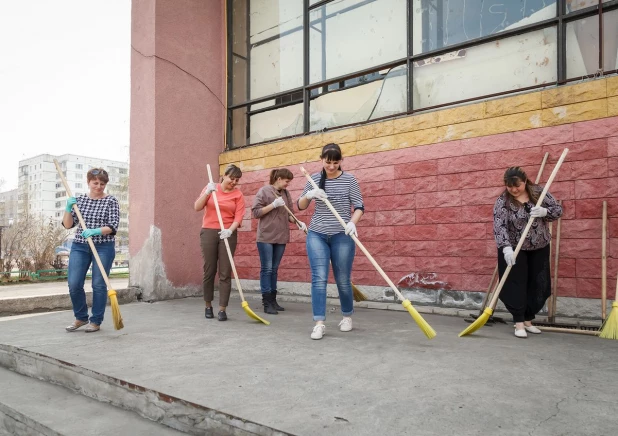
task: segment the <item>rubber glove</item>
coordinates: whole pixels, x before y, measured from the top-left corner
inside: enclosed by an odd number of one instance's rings
[[[220,238],[221,240],[229,238],[232,234],[232,231],[228,229],[224,229],[219,232]]]
[[[532,208],[530,212],[530,216],[536,218],[542,218],[546,216],[548,212],[548,209],[540,206],[536,206]]]
[[[514,266],[516,262],[515,263],[515,258],[514,253],[512,247],[508,246],[507,246],[503,248],[503,250],[504,258],[508,266]]]
[[[271,204],[275,209],[284,205],[285,204],[283,198],[281,197],[277,197]]]
[[[305,223],[303,222],[298,222],[297,225],[300,231],[307,232],[307,227]]]
[[[87,239],[93,236],[98,236],[102,235],[102,229],[100,228],[96,228],[94,229],[88,229],[84,230],[81,234],[82,237]]]
[[[206,189],[206,193],[207,195],[212,193],[216,191],[216,184],[212,182],[210,182],[209,184],[208,182]]]
[[[345,233],[346,235],[350,235],[353,234],[354,236],[358,236],[356,225],[351,221],[347,223],[345,229]]]
[[[309,190],[305,196],[305,197],[310,200],[315,198],[316,199],[323,200],[328,198],[328,197],[324,190],[316,188],[316,189]]]
[[[72,206],[77,203],[77,201],[75,197],[69,197],[67,200],[67,201],[65,209],[66,212],[71,213],[72,209]]]

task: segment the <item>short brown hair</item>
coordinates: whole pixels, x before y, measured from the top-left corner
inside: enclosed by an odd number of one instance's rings
[[[229,164],[226,168],[224,174],[225,175],[231,178],[234,178],[239,179],[242,177],[242,173],[241,169],[237,166],[233,164]]]
[[[106,184],[109,182],[109,177],[107,171],[101,168],[92,168],[88,171],[87,176],[87,181],[89,182],[92,180],[97,179]]]

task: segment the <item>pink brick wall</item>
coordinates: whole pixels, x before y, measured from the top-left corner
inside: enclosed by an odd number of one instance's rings
[[[366,213],[359,226],[359,238],[395,283],[409,273],[437,273],[437,280],[446,282],[452,290],[485,291],[496,263],[496,251],[492,228],[492,207],[502,188],[502,175],[506,167],[520,165],[534,181],[545,152],[551,153],[541,182],[546,181],[563,149],[567,147],[571,150],[550,191],[565,205],[560,246],[559,296],[599,298],[601,285],[601,232],[602,200],[608,200],[608,298],[614,298],[616,274],[618,270],[618,131],[618,116],[599,120],[423,146],[345,158],[342,166],[358,178],[366,204]],[[303,233],[292,230],[292,239],[286,250],[279,274],[279,280],[309,282],[310,276]],[[241,278],[259,279],[259,259],[255,243],[256,220],[251,219],[248,207],[244,227],[241,232],[236,257]],[[358,249],[352,279],[357,285],[387,285]],[[269,169],[243,174],[242,189],[249,206],[260,186],[267,183]],[[294,199],[298,198],[305,184],[298,165],[291,165],[295,177],[290,189]],[[320,168],[318,162],[303,164],[312,173]],[[297,215],[308,222],[309,213],[305,211]]]

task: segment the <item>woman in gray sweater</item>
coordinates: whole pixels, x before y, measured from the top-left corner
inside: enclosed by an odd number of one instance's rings
[[[265,314],[275,314],[285,309],[276,302],[278,268],[290,237],[289,222],[295,222],[283,206],[286,205],[288,209],[292,210],[293,204],[291,197],[286,188],[293,178],[292,172],[285,168],[271,170],[270,176],[270,184],[261,188],[257,193],[252,204],[252,216],[259,220],[256,240],[261,263],[260,280],[260,285]],[[301,222],[301,230],[306,231],[306,225]]]

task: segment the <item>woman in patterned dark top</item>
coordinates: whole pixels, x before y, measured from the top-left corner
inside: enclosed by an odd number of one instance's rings
[[[68,198],[64,216],[62,222],[63,226],[68,229],[77,226],[77,230],[70,251],[68,271],[68,284],[75,317],[75,321],[65,329],[72,332],[89,323],[85,330],[87,333],[98,331],[103,320],[107,299],[107,287],[103,277],[97,265],[87,240],[90,237],[95,246],[107,275],[109,275],[115,255],[115,235],[118,228],[120,215],[119,204],[115,197],[105,194],[104,190],[109,180],[108,173],[99,167],[88,170],[87,177],[89,193],[75,197]],[[92,315],[89,320],[84,286],[86,275],[92,264],[92,286],[93,290],[92,307]],[[86,231],[82,228],[72,207],[76,203],[87,227]]]
[[[542,191],[542,187],[534,184],[528,179],[526,173],[519,167],[510,167],[504,174],[505,191],[497,200],[494,207],[494,234],[497,245],[499,273],[501,277],[509,264],[512,268],[500,294],[500,299],[512,315],[515,323],[515,337],[526,338],[528,332],[535,334],[542,332],[530,322],[543,307],[551,292],[550,261],[549,254],[551,237],[547,223],[557,219],[562,215],[563,209],[548,191],[540,207],[535,206],[539,196]],[[513,253],[530,217],[535,218],[516,260]]]
[[[320,156],[323,166],[322,171],[311,176],[319,188],[314,189],[308,181],[298,201],[298,210],[305,210],[313,199],[323,200],[327,198],[347,224],[345,230],[323,201],[316,201],[314,216],[312,216],[306,241],[307,251],[312,274],[311,292],[313,313],[313,319],[316,323],[311,334],[311,339],[321,339],[325,332],[326,292],[330,261],[338,290],[343,318],[339,325],[340,331],[347,332],[352,330],[353,296],[350,277],[355,253],[355,243],[349,234],[357,234],[356,226],[364,212],[363,200],[358,183],[355,177],[341,169],[342,154],[339,146],[333,143],[325,145]]]

